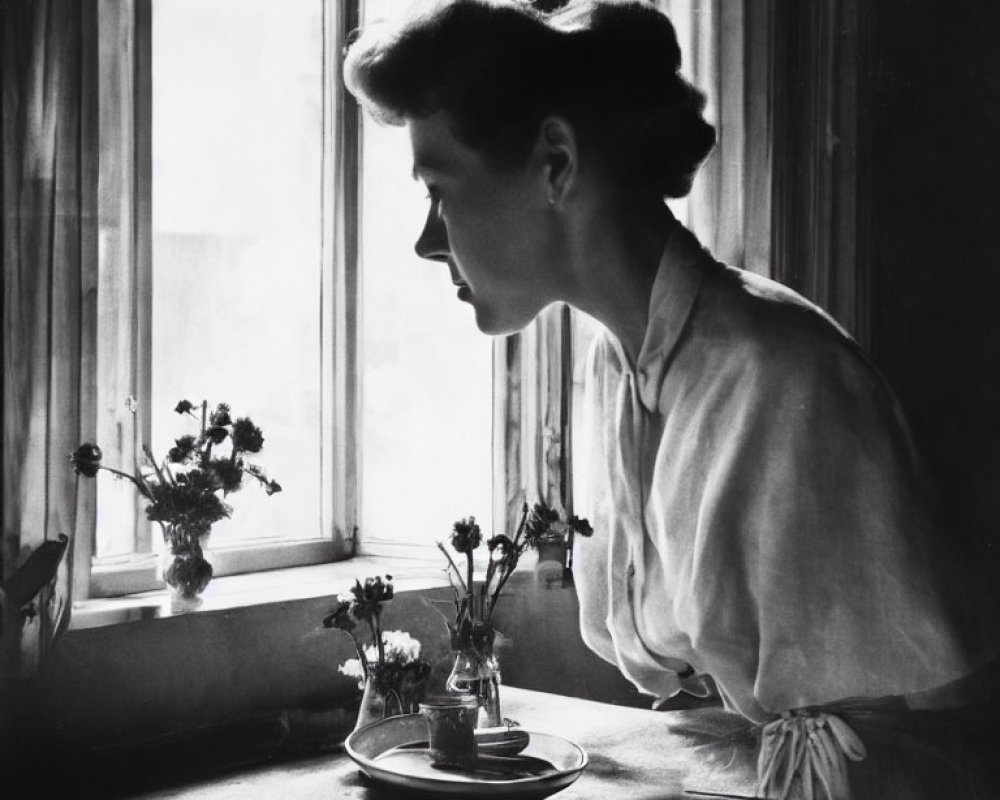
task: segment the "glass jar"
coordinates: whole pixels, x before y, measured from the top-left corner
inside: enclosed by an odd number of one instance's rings
[[[492,651],[481,653],[470,647],[456,653],[455,662],[446,684],[449,691],[460,694],[467,694],[476,697],[479,708],[477,727],[496,727],[501,725],[503,720],[500,702],[500,691],[501,677],[499,659]]]

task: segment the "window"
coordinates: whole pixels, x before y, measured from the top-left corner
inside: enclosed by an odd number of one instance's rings
[[[323,538],[320,521],[321,206],[323,67],[322,4],[316,0],[172,0],[152,4],[152,387],[150,413],[154,453],[164,453],[191,426],[170,411],[179,399],[230,403],[235,414],[251,416],[266,432],[261,461],[285,489],[271,498],[250,486],[233,498],[234,516],[213,526],[212,547]]]
[[[171,410],[178,399],[222,401],[261,424],[267,440],[261,460],[285,490],[270,498],[250,487],[233,498],[234,518],[213,527],[212,551],[217,575],[332,559],[354,552],[409,554],[429,550],[459,516],[475,515],[486,531],[510,530],[524,500],[540,499],[567,512],[574,512],[574,464],[586,461],[586,442],[578,429],[583,360],[599,324],[558,304],[546,309],[527,331],[495,340],[479,333],[469,307],[456,301],[446,269],[412,252],[427,213],[423,187],[407,179],[413,164],[405,130],[364,122],[343,89],[339,68],[344,35],[356,25],[360,3],[343,0],[144,0],[133,5],[100,4],[101,80],[118,87],[101,98],[101,369],[99,438],[111,462],[130,470],[137,446],[147,442],[161,455],[187,427]],[[130,486],[103,481],[98,492],[98,531],[90,594],[114,594],[154,587],[157,536]],[[743,218],[731,163],[739,163],[740,128],[732,121],[690,200],[674,208],[715,251],[743,238],[726,220]],[[691,75],[708,93],[710,114],[724,88],[740,85],[730,36],[714,39],[723,4],[661,0],[675,21]],[[395,0],[370,0],[363,5],[369,18],[385,13]]]
[[[447,267],[418,258],[413,249],[428,212],[424,185],[408,179],[413,167],[408,136],[403,128],[382,125],[363,119],[361,275],[362,290],[360,362],[362,371],[360,537],[365,552],[406,552],[399,546],[432,545],[437,539],[447,540],[454,520],[473,514],[486,531],[492,527],[492,340],[477,329],[470,306],[457,301]],[[398,0],[366,1],[365,14],[368,20],[386,14]]]
[[[270,497],[250,486],[232,498],[233,518],[214,525],[211,545],[216,575],[332,559],[348,550],[345,540],[353,528],[348,443],[339,435],[352,386],[349,346],[333,323],[348,301],[342,288],[350,254],[336,221],[354,200],[337,187],[351,180],[335,172],[344,162],[345,119],[339,73],[340,40],[355,4],[305,0],[154,0],[131,7],[105,3],[99,11],[101,85],[100,132],[101,146],[100,404],[103,411],[98,435],[108,463],[134,469],[136,450],[146,442],[160,458],[192,424],[172,412],[178,400],[229,402],[237,416],[251,416],[265,431],[265,446],[260,461],[285,490]],[[143,505],[129,484],[100,481],[91,595],[113,594],[153,587],[159,534],[145,519]]]

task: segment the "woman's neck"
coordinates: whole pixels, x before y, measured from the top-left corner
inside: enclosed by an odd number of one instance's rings
[[[647,330],[650,297],[667,238],[679,224],[664,203],[658,202],[644,206],[602,210],[581,226],[574,254],[574,283],[572,296],[566,298],[567,302],[601,322],[621,343],[631,366],[635,367]]]

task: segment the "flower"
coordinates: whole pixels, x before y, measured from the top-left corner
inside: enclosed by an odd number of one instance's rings
[[[234,448],[245,452],[256,453],[262,449],[264,438],[261,430],[257,427],[247,418],[239,418],[233,425],[232,435]]]
[[[168,451],[168,460],[174,463],[185,463],[193,457],[197,446],[197,440],[194,436],[186,435],[175,440],[175,446]]]
[[[570,530],[584,537],[589,537],[593,535],[593,531],[592,527],[587,519],[580,518],[572,514],[568,522]]]
[[[339,597],[338,604],[333,610],[324,617],[323,624],[325,628],[335,628],[349,632],[351,632],[356,629],[357,625],[356,621],[351,612],[351,600],[345,597]]]
[[[230,406],[225,403],[220,403],[212,413],[209,419],[209,424],[214,427],[225,427],[233,424],[230,414]]]
[[[242,486],[244,470],[240,464],[228,458],[214,458],[205,466],[205,470],[213,476],[225,495],[238,491]]]
[[[227,428],[220,426],[212,426],[206,432],[206,436],[215,444],[221,444],[229,434]]]
[[[511,551],[513,544],[512,540],[506,534],[500,534],[490,538],[487,542],[487,548],[492,553],[498,551],[501,558]]]
[[[220,403],[209,416],[207,402],[201,402],[200,431],[178,437],[162,462],[158,462],[148,447],[143,447],[145,463],[132,474],[102,464],[102,451],[95,443],[85,443],[69,456],[77,474],[93,479],[100,469],[129,480],[149,503],[146,508],[147,519],[160,523],[165,541],[175,555],[201,555],[200,537],[208,533],[212,524],[230,516],[233,509],[221,498],[242,489],[245,473],[255,478],[269,495],[281,490],[280,484],[268,478],[261,467],[246,460],[245,453],[261,451],[263,435],[260,429],[245,417],[233,422],[228,404]],[[200,419],[191,400],[181,399],[174,408],[175,413]],[[204,576],[191,574],[190,579],[200,581]]]
[[[535,503],[529,514],[524,529],[524,534],[528,542],[533,546],[547,538],[554,523],[559,522],[559,513],[541,503]]]
[[[442,543],[438,541],[438,546],[448,560],[447,570],[454,595],[455,619],[448,622],[452,648],[482,659],[492,653],[495,637],[493,619],[497,603],[506,584],[524,552],[544,541],[561,540],[568,530],[587,536],[593,533],[587,520],[571,515],[566,523],[561,522],[559,512],[540,502],[530,508],[525,502],[519,524],[513,536],[497,534],[486,541],[490,555],[485,578],[477,584],[474,580],[473,552],[481,543],[481,532],[473,517],[464,518],[454,523],[451,539],[453,550],[466,556],[466,567],[464,575]]]
[[[399,713],[416,710],[416,703],[421,699],[423,682],[430,673],[430,664],[421,658],[421,643],[409,634],[400,630],[382,631],[380,619],[384,604],[393,598],[394,592],[390,575],[356,580],[349,594],[337,596],[335,605],[323,619],[323,627],[342,630],[349,635],[354,645],[357,658],[347,660],[337,668],[340,673],[358,680],[359,690],[372,680],[375,689],[385,700],[384,708],[387,714],[393,700]],[[359,622],[366,622],[371,635],[371,639],[364,644],[359,638]]]
[[[70,460],[73,464],[74,468],[77,473],[86,477],[95,477],[101,466],[101,462],[103,454],[99,446],[93,443],[84,443],[75,451],[70,456]]]
[[[379,576],[365,579],[364,584],[357,580],[351,590],[354,597],[352,605],[352,613],[359,619],[367,621],[377,617],[382,611],[383,603],[392,599],[395,592],[391,583],[392,575],[386,575],[384,580]]]
[[[478,547],[481,542],[481,535],[480,528],[475,522],[475,517],[464,518],[454,523],[451,541],[454,549],[460,553],[469,553]]]

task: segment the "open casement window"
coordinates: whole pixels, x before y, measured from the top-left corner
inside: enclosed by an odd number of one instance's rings
[[[357,23],[357,3],[333,0],[138,0],[98,3],[96,41],[101,92],[94,124],[99,189],[98,384],[98,439],[108,465],[132,471],[144,443],[161,459],[179,436],[197,431],[195,421],[173,413],[178,400],[229,402],[236,416],[249,416],[264,430],[265,442],[259,461],[285,490],[270,497],[253,484],[226,499],[235,508],[231,519],[214,524],[210,546],[216,575],[328,561],[349,555],[356,524],[356,376],[358,111],[346,98],[340,73],[344,37]],[[145,519],[144,504],[130,484],[99,475],[96,536],[76,546],[76,599],[154,589],[161,532]]]

